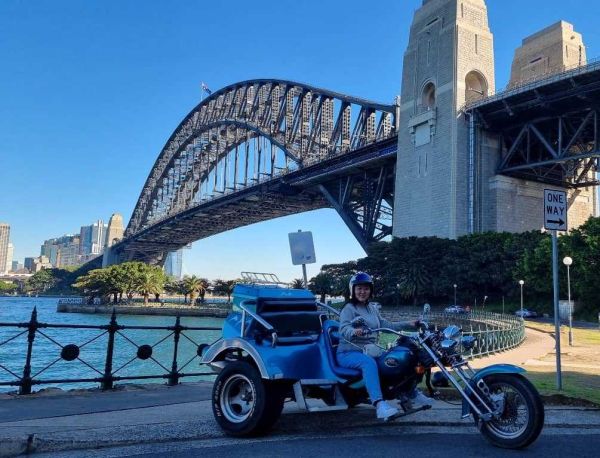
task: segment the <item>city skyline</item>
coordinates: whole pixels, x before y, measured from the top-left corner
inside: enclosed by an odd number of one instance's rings
[[[287,16],[277,2],[259,2],[250,10],[215,4],[200,5],[184,4],[174,9],[162,2],[146,2],[143,10],[115,2],[40,2],[33,6],[10,0],[0,4],[1,20],[7,39],[0,48],[13,72],[2,75],[1,93],[6,104],[0,112],[0,134],[6,140],[0,155],[0,218],[12,225],[13,260],[36,255],[38,246],[50,236],[67,233],[83,221],[95,221],[98,214],[122,213],[126,225],[143,183],[165,141],[190,109],[200,101],[202,80],[213,91],[231,83],[257,77],[278,76],[389,104],[400,91],[402,57],[406,48],[411,17],[421,0],[369,5],[366,10],[361,2],[346,2],[344,7],[310,2],[304,7],[318,11],[324,21],[301,21]],[[242,228],[197,242],[185,254],[182,273],[211,277],[237,277],[241,270],[273,271],[285,279],[301,277],[301,270],[291,265],[287,234],[299,229],[313,231],[317,263],[309,266],[309,276],[316,274],[321,263],[341,262],[365,255],[334,210],[320,210]],[[600,11],[600,5],[583,2],[538,1],[524,2],[487,0],[491,30],[495,38],[497,90],[508,84],[512,57],[523,38],[561,19],[571,22],[583,37],[590,59],[599,54],[600,38],[593,19]],[[333,16],[339,20],[335,36],[327,23]],[[233,30],[227,38],[213,39],[219,30]],[[377,32],[355,33],[364,23]],[[269,20],[270,27],[251,27]],[[56,180],[52,170],[68,178]],[[250,26],[251,34],[240,32]],[[36,224],[40,216],[45,224]]]

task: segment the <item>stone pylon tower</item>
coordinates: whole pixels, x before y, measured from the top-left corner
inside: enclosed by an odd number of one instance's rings
[[[109,221],[107,230],[106,234],[105,243],[106,248],[110,247],[123,238],[124,232],[123,217],[118,213],[114,213],[111,217]]]
[[[465,103],[493,93],[495,85],[494,74],[493,37],[488,26],[487,8],[484,0],[424,0],[422,5],[415,13],[410,32],[409,44],[404,56],[402,83],[394,216],[394,236],[400,237],[429,235],[450,238],[454,238],[474,230],[474,192],[475,168],[467,123],[461,110]]]

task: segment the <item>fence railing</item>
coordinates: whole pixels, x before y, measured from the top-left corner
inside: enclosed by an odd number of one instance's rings
[[[182,326],[178,316],[173,326],[144,326],[119,324],[114,310],[107,325],[53,324],[37,322],[37,312],[34,307],[29,321],[21,323],[0,323],[0,329],[16,330],[14,335],[2,337],[0,344],[0,355],[6,355],[10,352],[22,354],[21,348],[7,348],[21,338],[26,340],[25,363],[18,369],[9,366],[4,358],[0,358],[0,386],[13,386],[19,388],[19,394],[30,394],[34,385],[98,383],[103,390],[112,389],[117,381],[165,379],[169,385],[177,385],[182,378],[196,376],[212,376],[214,372],[183,372],[194,362],[200,362],[201,355],[208,342],[198,343],[192,334],[200,332],[202,337],[207,337],[209,332],[220,333],[221,327],[204,327]],[[462,328],[463,332],[476,338],[476,345],[466,356],[470,358],[480,357],[511,349],[521,344],[525,337],[523,318],[487,312],[472,312],[467,314],[439,313],[432,312],[429,316],[429,322],[439,327],[455,324]],[[49,369],[62,361],[68,363],[79,362],[95,376],[89,377],[47,377]],[[404,310],[382,311],[383,316],[394,321],[414,319],[419,316],[419,311]],[[170,368],[152,355],[158,346],[166,342],[173,345],[169,350]],[[90,334],[80,344],[59,342],[68,329],[77,331],[79,337],[86,333]],[[98,343],[106,342],[97,352],[95,362],[82,355],[93,342]],[[144,335],[144,339],[154,340],[154,344],[138,343],[132,334],[140,330],[153,331],[152,336]],[[125,369],[132,366],[134,362],[138,364],[135,369],[142,372],[131,375],[122,375]],[[187,354],[183,357],[179,347],[183,341],[187,343]],[[38,364],[42,359],[41,368],[32,369],[36,356]],[[154,373],[141,363],[161,369]],[[63,330],[54,337],[48,330]],[[35,346],[41,340],[51,345]]]
[[[429,317],[429,323],[439,327],[443,327],[453,324],[461,328],[464,335],[472,335],[476,340],[475,347],[463,355],[471,359],[486,356],[514,348],[521,344],[525,338],[525,324],[522,318],[510,315],[479,311],[475,311],[467,313],[430,312]],[[381,312],[385,318],[396,321],[414,319],[420,315],[420,311],[385,311]]]
[[[220,331],[221,327],[194,327],[181,325],[179,316],[173,326],[144,326],[119,324],[114,310],[107,325],[53,324],[37,322],[37,311],[34,307],[29,322],[21,323],[0,323],[0,328],[17,328],[17,333],[0,342],[0,354],[7,354],[7,345],[25,334],[27,339],[27,347],[24,364],[20,373],[10,368],[6,361],[0,358],[0,372],[15,377],[7,381],[0,379],[0,386],[19,386],[19,394],[30,394],[33,385],[80,383],[100,383],[102,390],[111,389],[116,381],[131,380],[166,379],[169,385],[175,385],[184,377],[213,375],[213,372],[182,372],[195,361],[199,361],[203,349],[208,343],[199,343],[190,335],[196,331]],[[45,378],[48,370],[61,361],[81,363],[96,376],[90,377],[60,378],[55,377]],[[59,342],[57,337],[50,336],[49,329],[68,329],[82,331],[98,331],[80,344]],[[106,348],[101,362],[93,363],[83,357],[82,349],[102,339],[106,339]],[[153,343],[137,343],[132,335],[125,332],[135,330],[160,331],[166,334]],[[160,345],[170,340],[173,346],[170,361],[170,369],[153,356],[154,350]],[[127,375],[120,375],[126,368],[131,366],[135,361],[140,362],[152,363],[152,368],[159,367],[156,374],[146,368],[145,374]],[[183,361],[179,351],[182,339],[186,340],[195,350],[192,356],[187,355],[187,361]],[[45,364],[41,369],[31,370],[34,357],[39,353]],[[40,339],[51,344],[49,348],[33,348]],[[126,344],[128,348],[117,348],[116,341],[117,336],[122,344]],[[120,363],[115,365],[117,353],[122,358]]]

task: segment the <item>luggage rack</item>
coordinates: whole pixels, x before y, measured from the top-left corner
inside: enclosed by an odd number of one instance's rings
[[[241,276],[245,283],[256,285],[261,285],[284,286],[289,287],[289,284],[284,282],[280,281],[277,275],[272,273],[254,272],[241,272]]]

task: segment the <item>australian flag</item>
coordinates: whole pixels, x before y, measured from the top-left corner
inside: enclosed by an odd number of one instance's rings
[[[204,82],[201,83],[201,84],[201,89],[209,95],[213,94],[212,93],[212,92]]]

